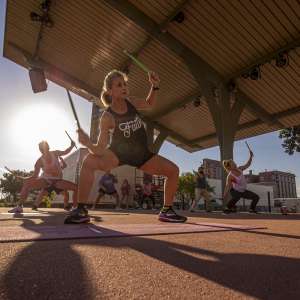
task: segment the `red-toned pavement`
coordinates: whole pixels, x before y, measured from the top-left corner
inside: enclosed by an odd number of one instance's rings
[[[21,242],[0,242],[0,299],[218,299],[300,299],[300,215],[257,215],[240,214],[227,216],[219,214],[204,214],[198,213],[189,218],[189,223],[200,223],[210,229],[195,233],[137,236],[113,238],[103,237],[99,238]],[[160,224],[154,214],[150,213],[130,211],[126,212],[104,211],[91,212],[95,218],[92,226],[118,229],[120,233],[127,228],[141,228],[141,224],[148,224],[143,227],[155,229]],[[61,225],[64,217],[63,211],[58,209],[44,209],[39,214],[20,217],[3,214],[6,210],[0,209],[1,237],[4,233],[3,228],[29,229],[36,232],[43,227],[52,227]],[[265,227],[265,229],[241,230],[219,230],[218,223],[227,228],[229,224]],[[216,230],[211,229],[213,222]]]

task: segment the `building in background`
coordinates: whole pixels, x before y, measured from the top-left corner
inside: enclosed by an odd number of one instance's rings
[[[275,170],[276,171],[267,171],[261,172],[257,175],[254,175],[251,170],[246,176],[248,183],[254,183],[259,185],[272,186],[274,191],[274,198],[297,198],[295,175],[291,173],[279,171]]]
[[[208,173],[208,177],[214,179],[220,179],[221,181],[222,171],[222,167],[220,161],[209,159],[205,158],[204,160],[203,158],[203,166],[207,173]]]

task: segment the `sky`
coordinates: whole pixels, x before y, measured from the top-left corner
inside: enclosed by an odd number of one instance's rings
[[[40,154],[38,150],[37,143],[43,139],[47,139],[52,149],[66,149],[70,143],[66,135],[65,130],[76,140],[76,127],[65,90],[52,82],[48,82],[48,88],[46,92],[35,94],[32,91],[27,70],[17,65],[11,61],[3,57],[3,39],[5,16],[5,0],[0,0],[0,125],[1,131],[0,154],[0,176],[2,175],[4,166],[14,169],[32,170],[35,162]],[[300,152],[291,156],[286,154],[281,146],[282,141],[276,132],[247,139],[255,155],[250,169],[255,173],[266,170],[279,170],[294,173],[296,177],[298,195],[300,195]],[[191,154],[165,141],[160,151],[160,155],[170,159],[176,163],[182,172],[187,172],[197,168],[204,158],[220,160],[219,147],[214,147]],[[80,97],[72,94],[75,106],[83,129],[89,133],[92,104]],[[248,151],[243,140],[234,143],[234,159],[240,165],[248,159]]]

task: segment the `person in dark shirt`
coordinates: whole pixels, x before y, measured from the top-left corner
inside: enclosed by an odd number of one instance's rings
[[[66,223],[80,223],[89,222],[89,218],[85,206],[88,202],[90,190],[94,179],[94,175],[97,170],[107,171],[125,164],[133,166],[149,174],[164,175],[167,179],[165,185],[164,206],[160,212],[158,217],[160,221],[171,222],[185,222],[187,218],[179,215],[172,208],[173,200],[178,186],[179,168],[171,161],[157,154],[151,152],[148,148],[146,129],[138,111],[152,108],[156,101],[160,81],[158,75],[153,72],[148,73],[149,81],[151,85],[149,93],[146,100],[129,99],[129,92],[127,84],[127,76],[123,73],[114,69],[105,77],[101,97],[101,101],[107,108],[102,114],[99,125],[100,129],[100,133],[96,144],[92,143],[88,135],[81,129],[78,130],[78,134],[79,142],[88,148],[90,152],[83,162],[80,173],[79,186],[78,209],[72,212]]]
[[[123,204],[125,199],[126,210],[127,209],[128,209],[129,204],[129,200],[130,188],[131,188],[129,183],[127,179],[124,179],[124,180],[121,186],[121,193],[122,197],[121,200],[121,204]]]
[[[152,209],[155,210],[155,201],[152,190],[152,182],[148,180],[147,179],[144,183],[143,188],[143,194],[141,207],[143,208],[143,203],[145,202],[147,204],[147,208],[149,207],[149,203],[151,200],[152,205]]]
[[[191,205],[190,210],[190,212],[194,212],[195,208],[198,204],[202,196],[204,198],[205,206],[205,208],[207,212],[211,212],[211,195],[208,191],[208,186],[207,177],[204,171],[204,167],[199,167],[197,173],[195,177],[195,198]]]
[[[94,209],[95,209],[97,202],[106,194],[114,197],[116,201],[116,209],[120,209],[119,195],[115,187],[115,184],[118,182],[115,176],[108,171],[100,178],[99,184],[98,195],[94,203],[93,208]]]

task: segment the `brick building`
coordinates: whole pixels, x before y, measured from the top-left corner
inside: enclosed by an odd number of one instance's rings
[[[261,172],[257,175],[259,175],[259,183],[263,184],[264,185],[273,185],[274,187],[274,198],[296,198],[297,196],[296,186],[295,175],[291,173],[279,171],[275,170],[276,171],[267,171]]]
[[[208,174],[209,176],[207,177],[214,179],[221,179],[222,173],[222,167],[220,161],[209,159],[205,158],[204,160],[203,158],[203,166]]]

